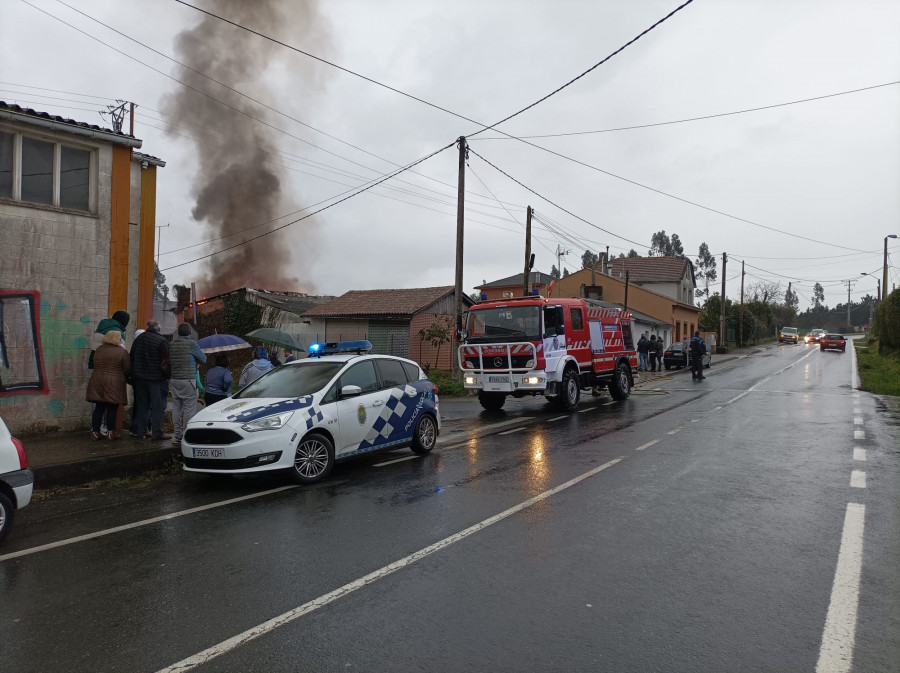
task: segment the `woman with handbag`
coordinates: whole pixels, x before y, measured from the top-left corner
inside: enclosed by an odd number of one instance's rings
[[[117,330],[110,330],[104,336],[101,344],[94,353],[94,368],[86,390],[86,401],[95,403],[92,419],[92,435],[95,440],[104,439],[113,440],[119,437],[116,426],[118,407],[127,404],[127,393],[126,382],[131,369],[131,363],[128,351],[124,347],[121,333]],[[103,434],[101,429],[104,424],[104,417],[107,433]]]

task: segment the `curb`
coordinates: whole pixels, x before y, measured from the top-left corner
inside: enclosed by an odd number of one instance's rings
[[[103,456],[73,462],[31,467],[35,480],[35,489],[45,489],[60,486],[75,486],[94,481],[118,477],[137,476],[147,470],[162,469],[175,457],[181,455],[181,450],[170,445],[126,454]]]

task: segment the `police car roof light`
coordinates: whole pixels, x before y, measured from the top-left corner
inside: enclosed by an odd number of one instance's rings
[[[309,346],[309,352],[310,356],[332,355],[342,353],[369,353],[372,349],[372,344],[367,340],[356,340],[354,341],[349,341],[322,343],[314,343]]]

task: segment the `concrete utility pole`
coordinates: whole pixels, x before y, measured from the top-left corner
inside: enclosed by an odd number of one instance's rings
[[[630,273],[629,270],[626,270],[625,277],[624,299],[623,304],[623,311],[627,311],[628,298],[629,278]]]
[[[525,261],[523,281],[523,296],[528,296],[531,294],[530,279],[531,238],[532,208],[528,205],[526,212],[526,220]]]
[[[892,238],[897,239],[899,235],[891,234],[884,237],[884,246],[883,269],[883,279],[882,286],[884,289],[884,297],[886,298],[889,293],[888,290],[888,276],[887,253],[888,238]]]
[[[720,338],[719,345],[724,348],[726,343],[725,338],[726,305],[725,299],[726,285],[726,273],[727,253],[723,252],[722,255],[722,277],[721,300],[720,325]]]
[[[456,254],[455,283],[456,314],[457,328],[461,327],[461,322],[463,311],[463,260],[464,238],[464,204],[465,182],[465,164],[467,157],[467,144],[465,136],[460,136],[457,142],[459,153],[457,229]],[[451,369],[454,380],[459,380],[461,374],[457,355],[459,344],[458,339],[455,335],[452,342],[453,349],[451,353]]]
[[[851,308],[850,304],[851,298],[850,300],[851,288],[851,282],[852,281],[848,280],[848,291],[847,314],[847,325],[849,329],[851,326]]]
[[[740,318],[739,341],[739,347],[742,348],[743,346],[743,319],[744,297],[744,277],[745,273],[744,268],[745,263],[746,262],[742,261],[741,288],[741,301]]]

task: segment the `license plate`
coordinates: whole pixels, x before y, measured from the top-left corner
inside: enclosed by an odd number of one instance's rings
[[[224,458],[224,449],[197,448],[193,448],[193,457],[198,458]]]
[[[489,376],[487,380],[491,383],[509,383],[509,376]]]

